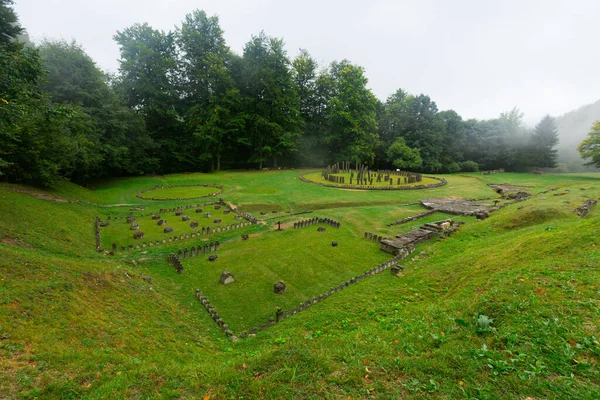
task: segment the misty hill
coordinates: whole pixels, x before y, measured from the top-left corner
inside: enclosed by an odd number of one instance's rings
[[[580,157],[577,148],[580,142],[586,138],[591,129],[592,123],[600,119],[600,99],[594,103],[583,106],[577,109],[564,114],[556,118],[556,124],[558,128],[560,141],[558,146],[559,154],[559,162],[567,164],[571,172],[582,168],[583,161]]]

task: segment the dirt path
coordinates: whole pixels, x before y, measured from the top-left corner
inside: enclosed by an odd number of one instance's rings
[[[281,229],[283,230],[285,229],[292,228],[294,225],[295,221],[291,221],[291,222],[282,223],[281,225]],[[278,226],[280,226],[276,223],[274,223],[272,229],[273,230],[278,230]]]
[[[30,195],[39,199],[57,202],[62,203],[68,202],[69,201],[65,199],[60,197],[51,195],[31,189],[19,188],[6,188],[9,190],[19,193]]]

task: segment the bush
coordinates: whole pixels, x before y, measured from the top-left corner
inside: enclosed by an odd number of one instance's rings
[[[460,163],[460,171],[463,172],[478,172],[479,170],[479,166],[476,162],[472,161],[465,161]]]
[[[460,171],[460,165],[455,162],[451,162],[453,163],[445,164],[443,167],[443,171],[447,173],[455,173]]]

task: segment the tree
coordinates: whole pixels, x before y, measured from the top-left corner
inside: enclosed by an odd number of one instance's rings
[[[257,36],[253,36],[250,42],[245,45],[243,57],[243,68],[241,80],[241,88],[246,116],[246,128],[244,137],[239,138],[240,142],[250,149],[251,155],[249,162],[257,162],[260,169],[266,160],[273,159],[273,167],[277,167],[277,160],[283,156],[291,153],[296,150],[297,139],[301,132],[301,120],[299,108],[299,98],[294,86],[287,56],[282,39],[271,38],[262,32]]]
[[[420,155],[422,159],[422,165],[421,169],[427,172],[438,172],[442,169],[444,121],[438,113],[437,105],[427,96],[423,95],[415,96],[409,95],[401,89],[389,97],[385,104],[386,110],[383,119],[385,124],[382,128],[382,136],[386,142],[391,143],[398,137],[403,137],[408,147],[420,149]]]
[[[332,63],[329,72],[331,83],[331,98],[327,106],[327,111],[329,130],[327,137],[333,161],[346,161],[373,164],[375,155],[375,149],[378,143],[376,112],[377,101],[374,95],[366,86],[368,81],[364,74],[364,68],[353,65],[347,60]]]
[[[152,170],[155,165],[146,154],[151,145],[141,118],[123,105],[114,88],[110,83],[110,77],[104,74],[78,43],[61,41],[43,41],[39,47],[40,54],[43,61],[43,68],[47,71],[46,78],[42,85],[52,100],[77,113],[80,123],[86,118],[91,120],[87,123],[79,125],[78,136],[95,146],[78,146],[79,152],[86,148],[94,153],[79,158],[82,162],[87,161],[85,166],[81,165],[74,168],[70,178],[81,183],[90,177],[110,175],[137,174]]]
[[[174,33],[155,30],[146,24],[136,24],[116,33],[114,37],[120,48],[121,57],[119,70],[121,74],[116,84],[127,105],[143,116],[148,134],[154,143],[150,151],[150,158],[159,160],[159,169],[166,173],[194,169],[198,158],[194,150],[194,141],[191,134],[186,135],[181,110],[181,101],[177,86],[178,73]]]
[[[87,147],[88,143],[82,143],[76,132],[84,123],[84,117],[76,111],[53,105],[40,88],[40,83],[43,73],[41,60],[38,51],[18,41],[23,31],[10,5],[12,1],[0,0],[0,87],[0,175],[13,182],[21,182],[52,186],[71,170],[73,163],[81,154],[75,150]]]
[[[303,131],[300,139],[298,155],[300,160],[300,164],[305,166],[309,165],[316,166],[326,165],[329,160],[326,135],[328,130],[327,123],[327,105],[330,99],[331,81],[326,71],[318,71],[319,66],[315,59],[305,50],[301,49],[299,55],[292,61],[292,76],[295,88],[299,96],[300,105],[299,107]]]
[[[537,167],[556,167],[557,150],[554,149],[559,142],[558,135],[558,131],[553,118],[549,115],[545,115],[536,126],[532,135],[531,136],[531,147],[533,152],[531,160],[532,164]]]
[[[204,11],[197,10],[187,16],[176,36],[178,45],[182,51],[182,89],[186,110],[186,127],[196,136],[200,151],[200,159],[205,160],[211,159],[211,170],[215,169],[214,161],[216,160],[216,170],[220,170],[222,153],[229,144],[233,142],[231,138],[244,129],[244,118],[240,110],[240,94],[235,85],[231,69],[232,55],[224,40],[217,16],[208,17]]]
[[[587,138],[578,145],[578,150],[582,158],[590,161],[585,162],[587,166],[592,166],[600,168],[600,121],[596,121],[592,126]]]
[[[17,40],[18,36],[22,34],[24,30],[18,22],[18,19],[14,11],[10,6],[14,4],[13,0],[0,0],[0,47],[6,49],[10,48],[14,50],[19,47]]]
[[[414,170],[422,166],[422,160],[419,153],[419,149],[413,149],[407,146],[403,137],[398,137],[388,149],[387,154],[388,161],[392,163],[397,168],[404,170]]]

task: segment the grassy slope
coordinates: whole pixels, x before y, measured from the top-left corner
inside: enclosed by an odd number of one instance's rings
[[[586,197],[599,198],[598,175],[542,176],[507,174],[491,176],[449,177],[449,186],[425,191],[384,193],[344,191],[300,183],[293,172],[196,174],[116,180],[88,190],[67,184],[51,194],[72,201],[63,204],[14,192],[15,186],[0,187],[0,232],[0,397],[83,397],[96,398],[149,397],[196,398],[204,396],[257,398],[334,397],[509,398],[600,398],[598,363],[600,359],[600,333],[598,209],[582,220],[571,213]],[[502,210],[483,222],[469,221],[459,233],[441,242],[421,245],[400,279],[383,274],[364,281],[256,336],[236,343],[227,342],[182,283],[158,253],[141,258],[133,253],[110,258],[93,253],[93,216],[115,214],[116,209],[89,204],[154,204],[134,198],[137,191],[162,183],[214,182],[226,184],[225,199],[254,210],[318,210],[317,215],[342,220],[350,234],[362,235],[363,231],[399,232],[406,227],[386,231],[383,225],[419,211],[414,207],[396,207],[426,197],[452,195],[477,198],[494,196],[484,183],[509,183],[529,186],[534,194],[552,186],[560,189]],[[478,329],[477,318],[480,313],[494,319],[489,330]],[[160,202],[162,208],[180,204]],[[152,284],[141,279],[152,275]]]

